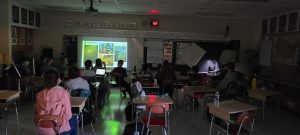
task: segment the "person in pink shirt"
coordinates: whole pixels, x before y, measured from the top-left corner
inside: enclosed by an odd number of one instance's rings
[[[58,86],[60,82],[59,73],[54,70],[49,70],[44,74],[45,88],[37,94],[37,98],[35,105],[36,111],[36,115],[57,115],[63,118],[63,121],[60,130],[61,135],[76,135],[77,120],[77,116],[72,116],[69,92],[62,87]],[[55,130],[52,128],[47,128],[39,127],[39,133],[37,134],[48,135],[55,135]]]

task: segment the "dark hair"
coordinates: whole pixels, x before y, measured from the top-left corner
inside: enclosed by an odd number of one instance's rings
[[[123,65],[124,61],[122,60],[118,60],[118,63],[122,63]]]
[[[92,61],[88,59],[89,60],[86,60],[84,64],[86,69],[90,68],[91,66],[92,68]]]
[[[97,60],[96,58],[95,65],[97,67],[102,67],[102,62],[100,58],[98,58]]]
[[[75,67],[71,67],[68,71],[68,75],[69,79],[73,79],[79,77],[81,77],[80,70],[79,68]]]
[[[47,70],[44,75],[44,80],[46,88],[50,89],[51,88],[57,85],[57,82],[59,78],[59,76],[58,72],[52,69],[48,70]]]
[[[147,71],[148,67],[148,64],[142,64],[142,69],[143,71]]]

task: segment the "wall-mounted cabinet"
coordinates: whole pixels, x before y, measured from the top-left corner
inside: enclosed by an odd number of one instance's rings
[[[13,5],[12,8],[12,25],[15,26],[29,28],[39,28],[41,23],[40,22],[40,13],[37,12],[31,9],[26,8]]]

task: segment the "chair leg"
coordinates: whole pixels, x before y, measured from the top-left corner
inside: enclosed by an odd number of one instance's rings
[[[90,124],[91,125],[92,133],[94,133],[94,129],[92,121]]]
[[[17,134],[19,135],[19,119],[18,110],[17,103],[15,103],[15,108],[16,114],[17,128]]]

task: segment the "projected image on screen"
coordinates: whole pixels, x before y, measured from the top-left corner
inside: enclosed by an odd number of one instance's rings
[[[114,67],[118,66],[117,65],[118,60],[124,60],[124,64],[123,67],[127,68],[127,42],[123,42],[107,41],[93,41],[83,40],[82,45],[82,58],[81,65],[84,66],[84,61],[88,59],[92,60],[94,64],[95,59],[99,58],[106,64],[106,68],[111,69]]]

